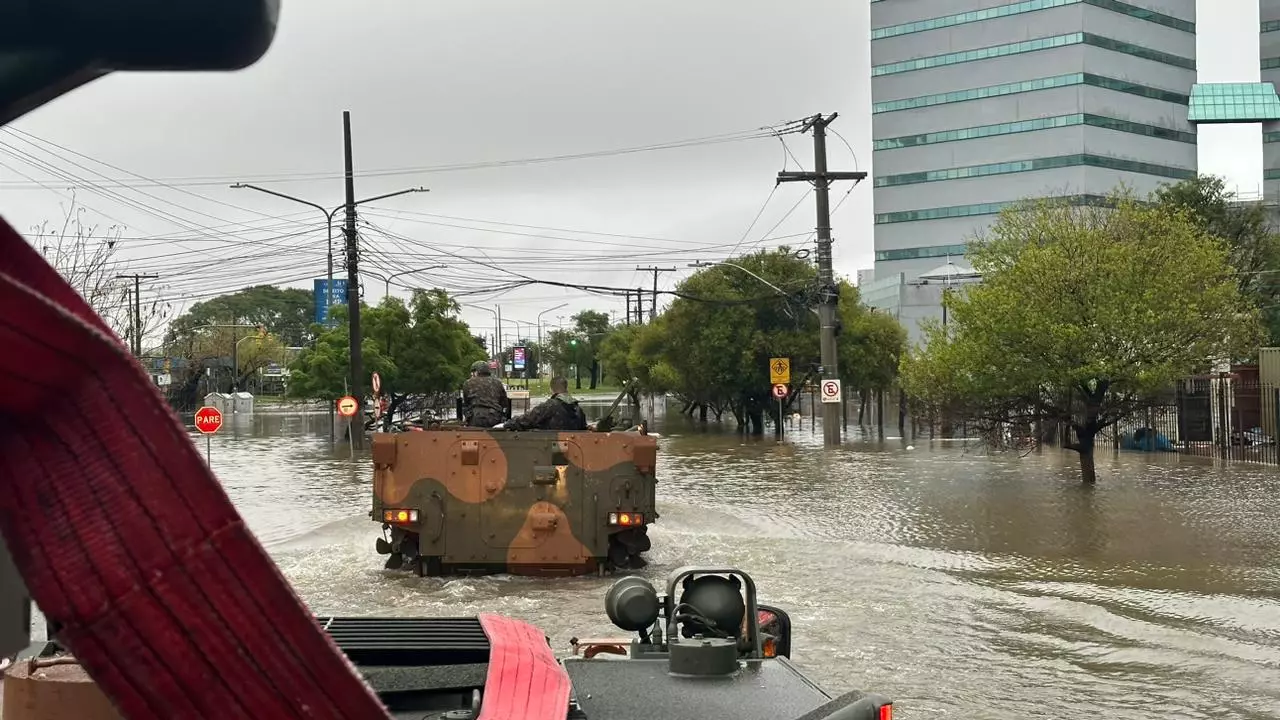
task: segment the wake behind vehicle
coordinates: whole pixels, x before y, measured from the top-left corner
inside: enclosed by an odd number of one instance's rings
[[[520,575],[570,576],[639,568],[647,564],[642,555],[651,548],[647,526],[656,520],[656,480],[657,440],[644,429],[609,432],[612,407],[595,431],[567,432],[544,430],[509,432],[437,424],[421,431],[372,434],[373,485],[372,521],[382,524],[383,534],[376,542],[377,552],[388,556],[387,569],[407,567],[420,576],[505,572]]]

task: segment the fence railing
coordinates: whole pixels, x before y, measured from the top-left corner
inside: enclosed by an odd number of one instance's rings
[[[1181,454],[1232,461],[1280,465],[1280,447],[1276,444],[1280,429],[1280,385],[1231,377],[1218,378],[1198,377],[1181,381],[1157,402],[1124,421],[1104,429],[1095,439],[1097,449],[1111,448],[1126,451]],[[1023,449],[1037,445],[1062,446],[1071,440],[1070,430],[1063,425],[1032,423],[974,423],[961,418],[934,418],[926,421],[914,419],[909,432],[914,436],[934,437],[973,437],[1006,449]]]

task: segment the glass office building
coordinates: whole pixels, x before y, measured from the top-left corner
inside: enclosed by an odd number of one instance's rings
[[[1037,195],[1069,196],[1078,203],[1094,203],[1122,181],[1144,194],[1162,183],[1194,176],[1197,167],[1195,126],[1187,119],[1191,91],[1196,79],[1195,0],[893,0],[872,0],[870,7],[874,160],[875,282],[902,275],[908,281],[951,260],[961,263],[967,239],[987,227],[1006,204]]]
[[[1260,0],[1260,52],[1261,80],[1265,83],[1280,84],[1280,0]],[[1262,130],[1263,176],[1263,189],[1265,198],[1273,203],[1280,199],[1280,124],[1273,122],[1264,122]]]

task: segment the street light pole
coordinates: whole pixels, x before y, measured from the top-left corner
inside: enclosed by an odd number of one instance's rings
[[[778,293],[782,296],[789,297],[788,293],[755,273],[740,265],[727,262],[710,262],[699,261],[687,264],[687,266],[693,268],[703,268],[721,266],[736,268],[764,284]]]
[[[234,189],[249,189],[305,205],[319,210],[325,217],[327,228],[327,279],[325,304],[327,325],[331,313],[333,294],[332,288],[333,278],[333,221],[336,213],[346,209],[346,204],[337,206],[331,210],[327,210],[322,206],[313,202],[252,184],[242,183],[237,183],[229,186]],[[431,191],[424,187],[415,187],[358,200],[354,204],[359,205],[412,193]]]
[[[563,303],[538,313],[537,318],[538,352],[537,369],[540,377],[543,369],[544,349],[542,335],[542,317],[547,313],[566,307],[569,303]]]

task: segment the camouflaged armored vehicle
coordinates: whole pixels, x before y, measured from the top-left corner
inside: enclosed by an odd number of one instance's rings
[[[645,566],[642,554],[651,548],[646,526],[658,518],[655,505],[655,470],[658,441],[643,428],[626,432],[533,430],[519,432],[459,427],[437,426],[419,431],[374,434],[371,447],[374,467],[372,520],[382,524],[384,534],[375,543],[379,554],[389,555],[386,568],[407,568],[422,576],[504,572],[523,575],[579,575]]]

